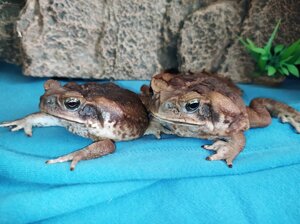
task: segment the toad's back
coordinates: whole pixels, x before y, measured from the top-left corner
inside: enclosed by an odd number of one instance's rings
[[[147,114],[137,94],[134,93],[126,89],[124,89],[112,83],[105,83],[101,84],[93,82],[91,82],[81,85],[69,83],[64,86],[69,89],[80,92],[87,100],[93,101],[97,101],[97,99],[101,99],[105,98],[105,99],[118,105],[122,110],[125,114],[133,116],[139,116],[143,117]]]

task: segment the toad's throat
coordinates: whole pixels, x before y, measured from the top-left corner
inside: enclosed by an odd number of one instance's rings
[[[163,118],[160,117],[152,113],[150,115],[156,119],[160,120],[159,121],[168,123],[177,125],[188,126],[202,126],[206,124],[202,123],[204,124],[195,123],[191,123],[184,121],[180,121],[170,120]]]

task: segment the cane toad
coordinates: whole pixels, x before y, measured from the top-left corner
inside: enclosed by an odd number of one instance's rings
[[[265,98],[256,98],[251,101],[250,106],[246,106],[241,98],[242,92],[234,83],[227,79],[218,75],[212,75],[206,72],[183,74],[176,74],[166,72],[156,75],[152,78],[150,87],[146,86],[142,86],[142,99],[152,117],[149,127],[146,132],[148,134],[154,134],[159,138],[161,133],[174,134],[179,136],[201,138],[214,140],[214,143],[210,145],[204,145],[203,148],[217,152],[206,159],[209,160],[225,160],[228,166],[232,168],[232,163],[235,158],[245,146],[245,139],[244,132],[250,128],[255,127],[263,127],[271,124],[271,116],[279,117],[283,122],[288,122],[300,133],[300,113],[287,105],[271,99]]]
[[[21,119],[9,122],[2,123],[0,127],[10,127],[12,131],[23,129],[28,136],[32,136],[32,127],[61,126],[78,135],[92,139],[94,142],[88,146],[82,149],[61,157],[47,161],[48,164],[68,161],[72,161],[70,168],[73,171],[78,161],[100,157],[114,152],[115,148],[114,141],[129,140],[137,138],[143,135],[148,125],[148,118],[146,110],[137,94],[111,83],[97,84],[99,83],[88,83],[81,85],[71,82],[63,86],[57,81],[53,80],[49,80],[44,84],[45,92],[40,99],[40,112],[31,114]]]

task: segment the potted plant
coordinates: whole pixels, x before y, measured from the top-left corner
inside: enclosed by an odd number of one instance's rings
[[[275,46],[272,45],[274,39],[279,29],[280,22],[279,20],[268,41],[264,47],[259,47],[252,41],[248,38],[245,39],[239,38],[240,41],[245,47],[255,61],[255,69],[253,79],[257,82],[266,81],[267,77],[271,77],[278,81],[282,81],[285,77],[291,75],[295,76],[299,78],[299,71],[297,67],[300,63],[300,39],[288,46],[284,46],[283,44],[279,44]]]

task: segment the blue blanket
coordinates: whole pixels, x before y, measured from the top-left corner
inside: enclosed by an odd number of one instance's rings
[[[88,145],[92,141],[72,134],[60,127],[36,128],[31,138],[27,137],[23,131],[13,132],[0,128],[0,223],[27,223],[31,222],[52,223],[152,223],[279,223],[300,223],[300,138],[289,125],[280,123],[277,119],[273,119],[271,126],[261,129],[252,129],[246,132],[247,146],[234,162],[234,166],[231,170],[221,161],[206,161],[205,159],[211,152],[201,149],[200,146],[208,141],[197,139],[163,135],[161,141],[152,136],[146,136],[136,140],[117,143],[116,153],[98,159],[80,162],[73,173],[69,169],[69,163],[46,165],[45,161]],[[18,67],[0,63],[0,122],[19,118],[38,110],[39,96],[43,94],[43,83],[46,79],[25,77]],[[240,85],[245,92],[244,98],[247,103],[253,98],[259,96],[271,97],[283,101],[300,110],[300,82],[296,80],[288,80],[279,89],[250,85]],[[138,92],[141,85],[150,81],[116,81],[118,85]]]

